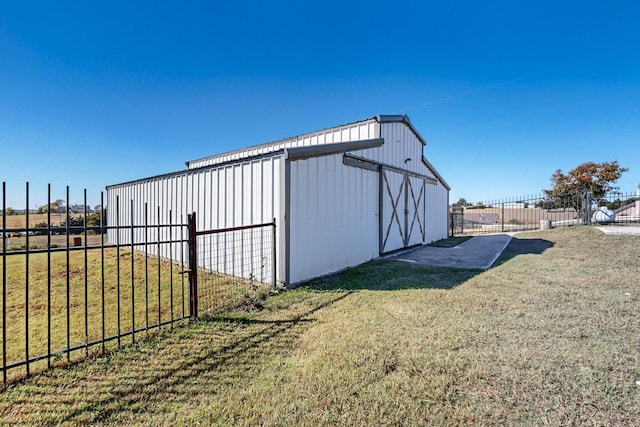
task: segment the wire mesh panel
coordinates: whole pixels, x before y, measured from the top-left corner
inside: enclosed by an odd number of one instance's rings
[[[203,314],[232,309],[258,309],[264,296],[276,286],[275,261],[275,223],[256,225],[218,230],[198,231],[196,239],[197,263],[197,297],[198,313]]]
[[[464,233],[464,207],[457,205],[452,205],[450,212],[450,220],[451,234],[452,236]]]

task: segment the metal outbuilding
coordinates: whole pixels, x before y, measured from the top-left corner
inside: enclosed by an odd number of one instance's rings
[[[450,187],[423,155],[424,139],[405,115],[379,115],[372,118],[290,138],[187,162],[185,170],[107,187],[109,224],[147,221],[142,205],[147,205],[155,222],[166,222],[169,210],[175,218],[196,212],[197,229],[219,229],[275,221],[277,225],[275,274],[279,282],[289,287],[306,280],[362,263],[389,252],[446,238],[448,234],[448,200]]]

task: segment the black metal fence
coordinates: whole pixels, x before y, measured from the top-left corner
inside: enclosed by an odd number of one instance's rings
[[[497,200],[464,205],[451,205],[450,210],[451,235],[509,232],[566,227],[581,225],[598,225],[632,223],[640,222],[640,189],[636,192],[622,193],[616,192],[595,199],[590,192],[580,192],[550,197],[544,194]]]
[[[4,384],[61,365],[65,365],[113,350],[198,315],[231,308],[259,308],[262,297],[275,287],[275,223],[221,230],[196,231],[195,214],[175,219],[170,211],[167,221],[161,222],[159,208],[154,221],[145,204],[143,218],[125,220],[115,215],[115,224],[107,224],[103,194],[98,212],[88,212],[85,189],[83,213],[71,212],[68,186],[64,211],[54,211],[49,185],[47,208],[38,213],[28,210],[16,216],[8,207],[6,186],[3,182],[0,233],[2,246],[0,270],[2,279],[0,368]],[[26,184],[25,205],[29,206],[29,184]]]

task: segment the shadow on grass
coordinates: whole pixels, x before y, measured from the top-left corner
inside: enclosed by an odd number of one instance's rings
[[[349,296],[350,292],[317,293],[297,295],[291,303],[302,309],[290,311],[280,319],[273,320],[254,318],[250,315],[241,313],[210,315],[165,335],[143,349],[133,346],[114,354],[116,368],[108,368],[106,373],[83,376],[82,370],[77,371],[78,381],[71,379],[78,387],[60,389],[60,381],[40,377],[44,381],[32,388],[27,381],[23,386],[32,391],[24,394],[11,404],[26,405],[30,402],[53,403],[57,413],[48,413],[53,419],[43,424],[52,425],[71,423],[100,423],[118,420],[122,413],[150,412],[150,416],[167,410],[165,405],[188,404],[197,393],[214,395],[225,381],[246,376],[266,354],[275,355],[289,350],[291,343],[315,321],[310,315]],[[101,362],[106,366],[112,365],[114,361],[106,358]],[[80,393],[80,398],[71,394]],[[43,421],[41,413],[38,418]]]
[[[520,255],[531,254],[539,255],[554,246],[554,243],[548,240],[537,238],[526,238],[526,234],[521,237],[515,235],[511,240],[509,244],[495,262],[492,267],[493,268],[507,262],[507,261]]]
[[[306,283],[302,287],[317,290],[347,290],[351,291],[364,290],[382,290],[425,289],[451,289],[465,282],[483,271],[452,268],[424,266],[417,264],[387,259],[377,259],[330,276],[316,279]]]
[[[428,266],[389,259],[378,259],[346,270],[342,272],[310,281],[303,285],[304,288],[319,290],[392,290],[415,289],[442,289],[447,290],[455,288],[475,276],[483,273],[485,270]],[[536,238],[524,238],[514,237],[491,268],[498,266],[517,256],[525,254],[541,254],[546,250],[553,247],[553,243],[547,240]]]

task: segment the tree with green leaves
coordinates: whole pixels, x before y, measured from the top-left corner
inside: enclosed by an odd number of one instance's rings
[[[106,209],[101,209],[101,211],[97,211],[87,215],[87,226],[92,227],[97,227],[101,225],[106,226],[107,224],[107,213]]]
[[[60,213],[64,212],[65,208],[65,203],[62,199],[58,199],[53,202],[42,206],[38,209],[38,213],[46,213],[50,211],[54,213]]]
[[[462,197],[453,205],[456,205],[462,207],[466,207],[472,205],[463,197]]]

